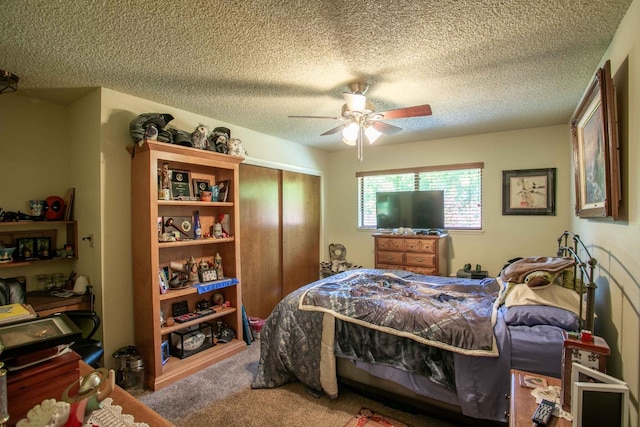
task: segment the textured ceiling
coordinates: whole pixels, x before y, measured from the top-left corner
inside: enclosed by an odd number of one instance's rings
[[[387,144],[567,123],[632,0],[464,0],[422,1],[396,0],[307,1],[301,0],[224,1],[132,0],[0,0],[0,68],[20,76],[19,93],[62,103],[73,101],[93,87],[102,86],[295,142],[330,150],[345,148],[339,134],[319,136],[337,124],[331,120],[287,118],[291,115],[339,116],[343,102],[341,94],[353,80],[365,80],[371,85],[366,97],[381,111],[429,103],[434,113],[429,117],[398,119],[387,122],[404,129],[399,134],[381,137],[376,144]]]

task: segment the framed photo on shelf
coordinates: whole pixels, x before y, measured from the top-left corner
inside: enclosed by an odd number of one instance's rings
[[[199,197],[199,196],[202,191],[210,191],[210,181],[206,179],[197,179],[195,178],[191,181],[193,182],[193,186],[194,196]]]
[[[571,121],[576,198],[575,213],[580,218],[611,217],[617,220],[621,194],[618,134],[616,116],[615,96],[609,60],[604,67],[599,69]]]
[[[171,170],[171,191],[172,199],[175,199],[179,197],[192,197],[191,191],[191,187],[190,172],[186,170]]]
[[[229,180],[225,180],[221,181],[218,181],[216,184],[218,188],[218,201],[221,202],[227,202],[228,197],[229,193],[229,189],[231,181]]]
[[[48,259],[52,258],[51,243],[51,239],[48,237],[40,237],[35,239],[35,257],[42,259]]]
[[[551,168],[547,169],[540,169],[518,170],[503,171],[503,215],[555,215],[555,184],[556,168]]]
[[[36,259],[35,246],[35,238],[20,238],[16,240],[17,260],[23,260],[21,261]]]

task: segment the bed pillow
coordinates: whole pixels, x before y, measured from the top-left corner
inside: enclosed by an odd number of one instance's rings
[[[567,310],[579,315],[580,295],[571,289],[555,285],[544,287],[531,288],[527,286],[520,285],[516,285],[511,287],[508,293],[504,299],[504,305],[507,307],[522,306],[548,306],[560,308]]]
[[[560,308],[548,306],[540,306],[531,305],[527,306],[514,306],[504,309],[504,319],[508,326],[526,326],[549,325],[559,327],[569,331],[573,331],[579,329],[579,319],[577,315],[570,311]]]

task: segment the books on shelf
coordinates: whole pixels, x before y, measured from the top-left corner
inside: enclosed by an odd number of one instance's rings
[[[0,306],[0,325],[2,325],[28,319],[34,318],[37,316],[35,312],[31,306],[27,304],[21,304],[16,303]]]

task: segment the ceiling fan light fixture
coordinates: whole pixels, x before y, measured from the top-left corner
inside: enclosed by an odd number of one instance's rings
[[[342,133],[343,135],[343,142],[346,138],[346,140],[353,141],[355,142],[358,136],[359,129],[359,125],[355,122],[351,122],[348,126],[345,126]],[[353,144],[348,144],[351,145],[355,145]]]
[[[347,93],[343,93],[343,97],[350,111],[363,112],[365,109],[367,103],[364,95],[352,93]]]
[[[372,126],[368,126],[365,130],[365,134],[370,144],[372,144],[383,134],[380,132]]]
[[[356,146],[356,142],[358,142],[354,139],[355,140],[350,140],[344,137],[343,136],[342,141],[343,143],[349,146]]]

